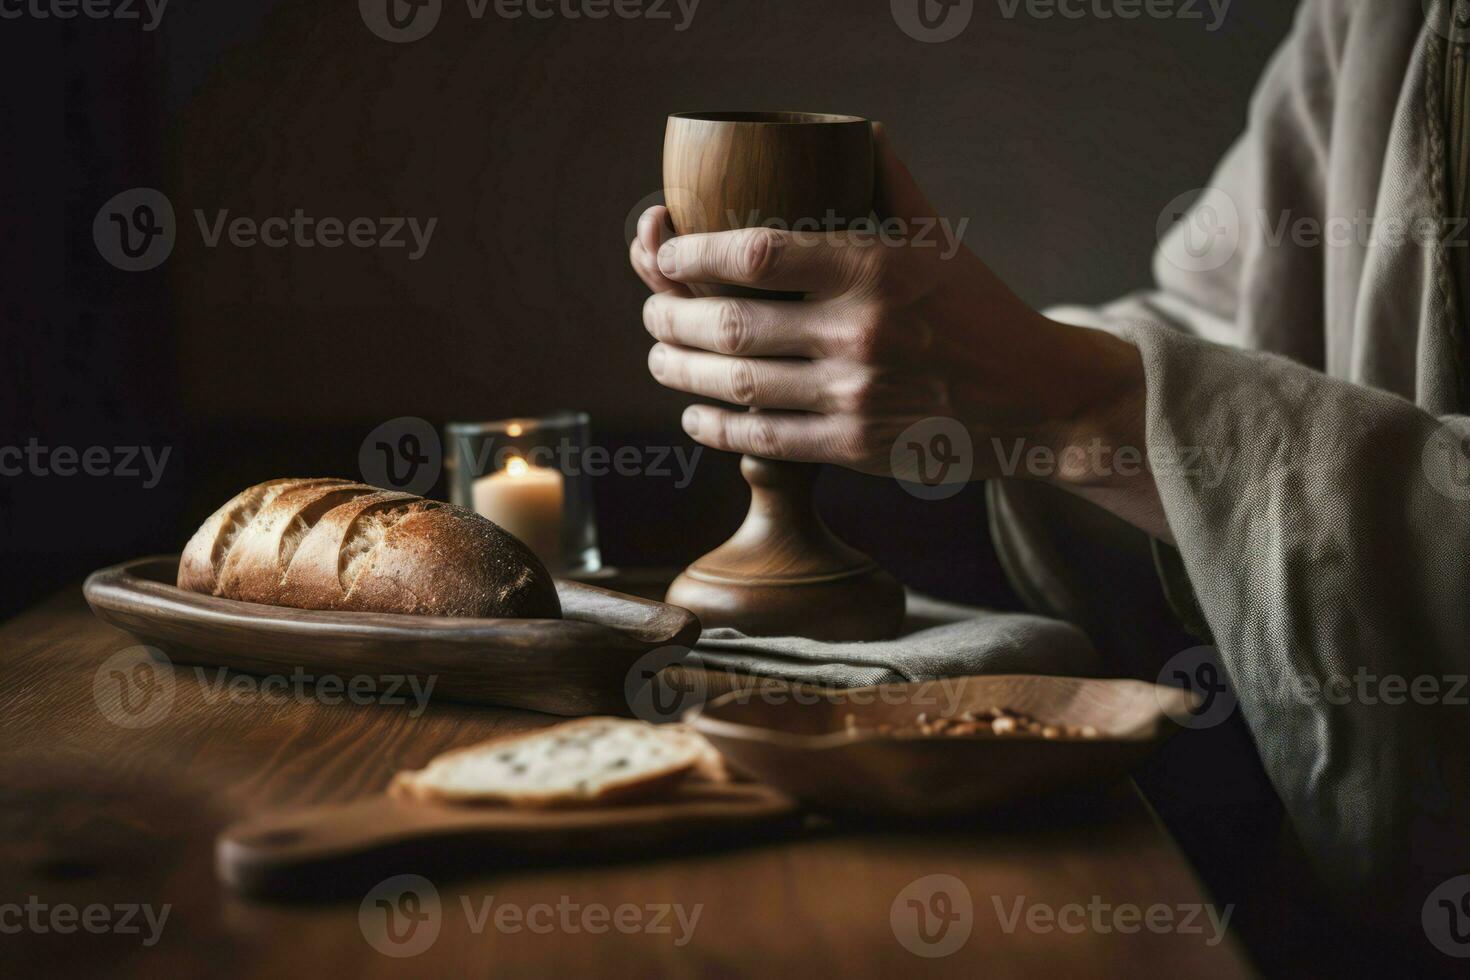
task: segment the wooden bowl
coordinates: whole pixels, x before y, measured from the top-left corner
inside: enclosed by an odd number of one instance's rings
[[[734,766],[817,810],[868,817],[931,818],[954,817],[1055,793],[1096,788],[1123,777],[1178,729],[1175,719],[1187,718],[1191,696],[1182,690],[1130,680],[1106,680],[998,674],[838,691],[779,684],[732,691],[688,712],[685,718],[714,744]],[[933,718],[998,707],[1020,712],[1042,722],[1095,728],[1096,737],[1047,739],[1036,736],[936,736],[877,734],[876,725],[910,725],[922,711]],[[850,714],[859,731],[845,727]]]
[[[178,556],[154,556],[97,571],[86,580],[82,591],[99,618],[132,634],[140,643],[159,648],[175,663],[222,666],[256,674],[289,673],[299,668],[309,674],[341,677],[396,675],[435,679],[431,697],[530,709],[558,715],[630,714],[627,690],[630,671],[641,656],[660,647],[691,649],[701,630],[697,618],[687,610],[581,583],[557,579],[564,619],[481,619],[307,610],[243,602],[198,594],[176,588]],[[678,662],[678,651],[670,651],[670,662]]]

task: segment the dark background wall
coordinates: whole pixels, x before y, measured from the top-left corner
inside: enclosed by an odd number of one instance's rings
[[[573,406],[591,411],[601,445],[686,443],[676,425],[683,400],[649,381],[638,314],[644,291],[625,264],[625,229],[634,210],[659,188],[662,123],[667,112],[697,108],[799,108],[860,114],[887,121],[896,143],[943,212],[969,221],[967,241],[1031,302],[1098,301],[1146,283],[1158,212],[1176,195],[1206,183],[1213,163],[1241,128],[1252,83],[1289,25],[1292,3],[1236,0],[1216,32],[1203,19],[1038,19],[992,0],[976,0],[969,28],[948,43],[922,44],[899,30],[887,0],[702,0],[686,31],[670,20],[594,20],[470,18],[463,0],[446,0],[438,26],[420,41],[394,45],[371,33],[351,0],[172,0],[155,32],[124,21],[6,21],[0,129],[3,181],[5,384],[0,445],[148,445],[171,453],[157,488],[123,476],[0,476],[5,614],[98,564],[148,550],[175,550],[208,511],[244,485],[274,475],[356,474],[359,444],[377,423],[398,416],[485,419]],[[913,500],[891,482],[832,471],[821,488],[831,523],[913,583],[950,596],[1003,604],[1013,601],[992,562],[978,485],[942,504]],[[734,461],[709,455],[686,491],[666,479],[606,477],[597,488],[605,551],[613,562],[684,561],[723,538],[744,508]],[[206,247],[192,212],[244,216],[438,218],[426,255],[409,262],[406,249]],[[137,185],[162,189],[177,212],[177,247],[159,269],[129,274],[106,264],[92,241],[92,218],[112,195]]]

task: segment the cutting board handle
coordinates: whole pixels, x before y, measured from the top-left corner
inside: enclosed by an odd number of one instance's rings
[[[659,855],[743,842],[797,825],[795,804],[777,791],[760,785],[691,783],[664,800],[624,806],[539,810],[498,806],[441,805],[377,796],[349,803],[263,813],[228,827],[216,840],[216,867],[219,878],[232,888],[251,897],[333,897],[358,891],[388,876],[405,872],[462,874],[550,861]]]

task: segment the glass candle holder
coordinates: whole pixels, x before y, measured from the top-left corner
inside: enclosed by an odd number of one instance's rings
[[[581,463],[589,438],[589,416],[583,412],[565,412],[542,418],[518,418],[486,422],[453,422],[446,426],[446,467],[451,502],[473,510],[503,527],[530,547],[554,574],[566,576],[589,575],[602,570],[589,477]]]

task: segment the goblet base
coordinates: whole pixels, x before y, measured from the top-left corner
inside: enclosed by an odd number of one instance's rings
[[[831,642],[880,640],[895,637],[902,625],[905,601],[902,586],[870,558],[839,540],[818,516],[811,495],[817,467],[746,456],[740,469],[753,490],[750,509],[742,526],[727,542],[689,566],[670,586],[665,601],[695,612],[705,628],[730,627],[753,636],[794,635]]]

